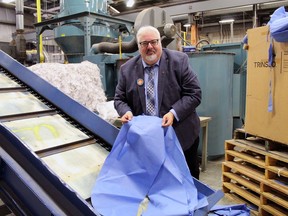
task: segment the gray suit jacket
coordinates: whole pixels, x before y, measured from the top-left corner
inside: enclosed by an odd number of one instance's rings
[[[195,140],[199,136],[200,126],[200,121],[195,109],[201,103],[201,89],[196,75],[192,70],[189,64],[188,57],[185,53],[166,49],[164,48],[160,61],[158,77],[158,100],[159,114],[161,118],[172,108],[176,111],[179,121],[177,121],[175,117],[173,126],[180,143],[184,151],[191,147]],[[144,83],[138,82],[144,80],[144,70],[141,56],[139,55],[129,60],[124,64],[120,68],[119,78],[115,93],[114,102],[115,108],[120,116],[124,115],[127,111],[131,111],[134,116],[141,115],[146,113],[146,107]]]

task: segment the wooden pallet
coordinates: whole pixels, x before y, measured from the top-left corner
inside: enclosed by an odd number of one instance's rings
[[[261,206],[260,211],[261,215],[272,215],[287,216],[288,214],[288,188],[278,186],[280,185],[270,180],[268,181],[264,181],[261,186],[261,193],[262,191],[261,198]]]
[[[253,170],[238,164],[234,162],[223,162],[222,167],[223,183],[222,187],[224,193],[231,193],[236,194],[247,201],[249,201],[245,203],[255,206],[258,208],[260,207],[260,181],[264,178],[262,173],[258,173],[255,175],[253,174]]]
[[[14,216],[14,215],[10,210],[0,198],[0,215],[3,216]]]
[[[264,149],[268,151],[274,150],[285,149],[287,152],[288,150],[288,143],[282,143],[268,139],[258,136],[252,134],[246,133],[244,129],[240,128],[242,129],[235,129],[233,138],[239,140],[246,140],[253,141],[266,148]]]
[[[281,145],[278,150],[275,145],[271,150],[265,146],[265,142],[261,139],[251,136],[245,136],[244,140],[241,133],[236,134],[237,139],[229,140],[225,141],[225,160],[222,164],[223,185],[222,185],[224,193],[228,193],[235,194],[243,199],[247,204],[258,208],[259,215],[277,215],[281,216],[288,215],[288,150]]]

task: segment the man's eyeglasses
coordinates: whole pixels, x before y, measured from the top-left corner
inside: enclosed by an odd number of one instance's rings
[[[153,47],[157,45],[158,45],[159,39],[153,39],[155,40],[145,41],[139,42],[139,43],[142,48],[147,48],[150,43]]]

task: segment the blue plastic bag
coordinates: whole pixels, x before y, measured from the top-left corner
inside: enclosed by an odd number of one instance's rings
[[[225,216],[250,216],[250,211],[245,204],[238,204],[240,205],[236,205],[220,206],[215,206],[213,207],[208,215],[209,216],[220,216],[218,215]]]
[[[110,153],[107,158],[98,176],[92,192],[91,199],[93,207],[101,214],[105,216],[123,215],[128,216],[136,216],[140,205],[144,199],[148,197],[149,201],[146,210],[141,214],[144,216],[153,216],[158,215],[165,216],[172,215],[170,216],[193,215],[194,210],[207,206],[208,204],[206,197],[199,193],[195,186],[184,157],[180,144],[172,127],[164,128],[161,125],[162,119],[150,116],[139,116],[133,118],[131,121],[123,125]]]
[[[274,12],[271,17],[269,22],[268,23],[270,30],[271,37],[276,41],[279,42],[288,42],[288,14],[285,10],[285,7],[283,6],[274,11]]]

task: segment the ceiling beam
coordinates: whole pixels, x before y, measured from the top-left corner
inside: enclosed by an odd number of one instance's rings
[[[177,5],[172,7],[165,7],[164,5],[166,11],[172,15],[176,15],[175,12],[180,12],[181,10],[181,14],[186,13],[193,13],[221,9],[230,8],[248,5],[260,4],[267,3],[275,2],[275,3],[280,1],[270,0],[220,0],[206,0],[208,1],[203,1],[185,4],[181,5]]]
[[[277,1],[273,0],[205,0],[207,1],[202,1],[183,4],[165,7],[165,4],[161,6],[171,17],[181,15],[185,15],[198,12],[201,12],[217,10],[226,9],[245,6],[251,6],[257,4],[272,3],[279,4],[283,3],[283,5],[287,4],[288,0]],[[132,11],[131,13],[128,12],[122,15],[121,14],[117,15],[117,16],[130,21],[135,21],[136,18],[139,12]]]

